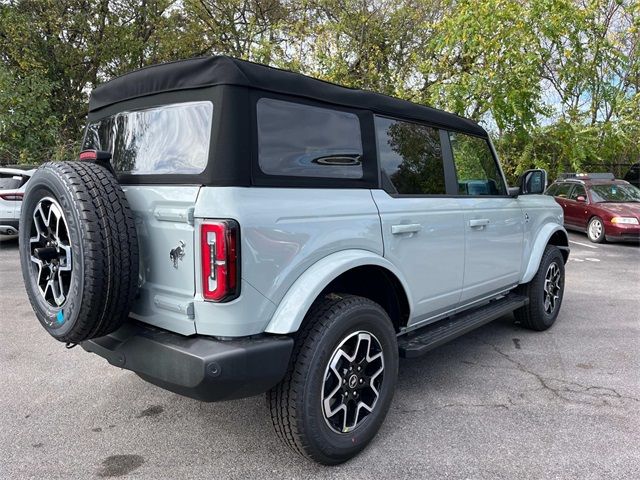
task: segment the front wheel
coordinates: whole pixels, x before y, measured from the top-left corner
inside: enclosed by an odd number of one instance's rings
[[[515,318],[525,327],[533,330],[542,331],[552,327],[559,313],[563,297],[565,272],[563,255],[555,245],[548,245],[544,252],[537,273],[530,282],[519,287],[520,293],[529,297],[529,303],[514,312]]]
[[[373,439],[385,418],[394,393],[398,369],[398,350],[395,331],[387,314],[379,305],[368,299],[351,295],[339,295],[331,294],[317,301],[310,310],[296,342],[289,370],[282,382],[267,393],[267,400],[276,432],[282,441],[299,454],[323,464],[338,464],[355,456]]]
[[[589,221],[587,229],[587,233],[589,240],[595,243],[600,243],[604,242],[605,238],[605,231],[604,224],[603,220],[599,217],[594,217]]]

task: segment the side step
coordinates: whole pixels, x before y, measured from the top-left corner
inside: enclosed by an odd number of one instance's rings
[[[400,356],[404,358],[412,358],[420,356],[435,348],[517,309],[528,304],[528,297],[511,293],[504,297],[477,308],[447,318],[421,328],[398,339]]]

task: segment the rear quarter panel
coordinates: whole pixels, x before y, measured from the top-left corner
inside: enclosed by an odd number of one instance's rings
[[[382,255],[383,249],[379,214],[368,189],[336,189],[201,187],[194,213],[197,223],[205,219],[228,218],[239,221],[241,233],[241,262],[242,290],[239,298],[228,304],[211,304],[196,301],[196,328],[199,333],[230,336],[254,334],[263,331],[275,309],[291,286],[310,266],[333,253],[350,249],[359,249]],[[201,294],[201,288],[197,285],[197,296]]]

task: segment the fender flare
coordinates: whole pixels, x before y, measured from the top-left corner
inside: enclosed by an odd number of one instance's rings
[[[559,231],[563,232],[568,244],[568,236],[566,230],[558,224],[548,223],[541,228],[537,235],[529,256],[529,261],[520,283],[527,283],[533,279],[539,267],[545,249],[552,235]],[[568,247],[560,247],[565,248],[568,250]]]
[[[296,332],[299,328],[307,312],[315,300],[325,287],[341,274],[356,267],[373,265],[387,269],[399,279],[405,291],[410,308],[413,305],[411,295],[406,281],[403,276],[393,264],[383,257],[367,250],[351,249],[334,253],[318,261],[303,272],[284,295],[264,332],[275,334],[286,334]]]

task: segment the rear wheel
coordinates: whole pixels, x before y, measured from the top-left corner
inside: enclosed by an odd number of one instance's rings
[[[385,418],[394,393],[398,368],[398,350],[395,331],[387,314],[380,306],[368,299],[351,295],[330,295],[313,304],[298,337],[289,370],[282,382],[267,393],[267,400],[276,432],[283,442],[298,453],[322,464],[337,464],[352,458],[373,439]]]
[[[604,242],[605,238],[605,232],[604,223],[601,218],[596,216],[596,217],[591,218],[588,224],[587,231],[588,238],[595,243],[600,243]]]
[[[529,297],[529,304],[513,312],[515,317],[524,327],[534,330],[541,331],[551,328],[559,313],[563,297],[564,287],[564,260],[561,252],[556,246],[548,245],[542,257],[537,273],[530,282],[520,287],[520,293]]]

